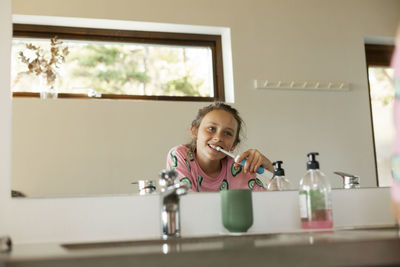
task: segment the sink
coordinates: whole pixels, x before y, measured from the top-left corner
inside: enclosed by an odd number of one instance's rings
[[[0,256],[0,266],[19,266],[26,267],[39,266],[43,267],[52,266],[72,266],[76,267],[91,266],[157,266],[161,265],[186,266],[222,266],[241,267],[247,265],[265,267],[265,265],[278,266],[371,266],[400,266],[400,243],[398,227],[390,226],[378,227],[337,228],[332,230],[296,231],[288,233],[248,233],[237,235],[222,234],[213,236],[197,237],[184,237],[177,239],[161,240],[163,239],[113,241],[82,243],[69,243],[57,245],[58,249],[57,253],[51,254],[48,246],[39,251],[37,244],[33,248],[39,253],[35,256],[18,257],[18,245],[9,257]]]
[[[271,246],[298,245],[316,244],[338,242],[355,241],[399,238],[399,231],[397,226],[391,225],[389,226],[365,227],[337,228],[330,230],[300,230],[291,232],[279,233],[254,233],[232,234],[223,234],[211,236],[195,237],[184,237],[173,239],[164,240],[160,239],[140,240],[112,241],[83,243],[69,243],[60,245],[65,249],[72,251],[100,249],[115,249],[128,248],[131,253],[142,253],[143,251],[148,253],[157,252],[169,253],[173,252],[197,250],[210,250],[232,248],[242,248]]]

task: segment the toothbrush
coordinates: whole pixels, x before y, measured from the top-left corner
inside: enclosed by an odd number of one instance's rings
[[[215,146],[210,144],[211,147],[216,150],[225,154],[230,157],[232,157],[235,161],[237,164],[237,159],[238,159],[240,155],[235,156],[235,155],[225,150],[218,146]],[[263,174],[264,172],[264,168],[260,166],[257,171],[258,174]],[[246,161],[246,159],[244,159],[239,163],[242,166],[244,166]]]

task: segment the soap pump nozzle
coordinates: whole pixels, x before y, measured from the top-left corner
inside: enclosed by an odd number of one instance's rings
[[[274,167],[274,171],[273,175],[276,176],[284,176],[285,174],[284,170],[281,166],[283,162],[281,161],[275,161],[277,162],[273,162],[272,164]]]
[[[267,190],[270,191],[280,191],[287,190],[290,188],[290,184],[288,180],[285,178],[285,174],[284,170],[281,166],[283,162],[281,161],[277,161],[272,163],[274,167],[274,174],[271,180],[267,186]]]
[[[312,169],[319,169],[319,163],[320,162],[316,161],[316,156],[320,154],[317,152],[311,152],[307,154],[307,156],[309,159],[309,161],[307,163],[307,170]]]

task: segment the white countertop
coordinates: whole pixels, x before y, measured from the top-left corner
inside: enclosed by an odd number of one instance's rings
[[[43,266],[62,263],[66,266],[77,266],[76,260],[82,261],[83,266],[91,266],[88,262],[97,264],[112,261],[116,263],[121,260],[124,262],[128,259],[143,262],[153,258],[155,265],[157,259],[168,260],[178,259],[184,264],[186,259],[187,264],[191,262],[191,258],[195,255],[208,255],[212,258],[226,257],[232,253],[240,254],[246,258],[248,253],[258,253],[264,255],[276,250],[291,254],[299,250],[304,250],[302,259],[306,260],[316,250],[320,250],[327,255],[317,261],[324,264],[328,257],[333,257],[337,260],[347,265],[349,258],[345,253],[350,253],[353,263],[362,264],[357,257],[361,257],[360,252],[365,250],[364,246],[377,246],[376,250],[363,256],[364,260],[371,257],[381,264],[395,261],[400,264],[400,253],[394,253],[387,255],[381,255],[382,251],[379,246],[394,248],[393,244],[400,247],[399,230],[394,227],[375,227],[366,229],[360,228],[350,229],[342,228],[330,230],[296,231],[289,233],[249,233],[237,235],[222,234],[218,236],[194,237],[189,237],[165,241],[157,239],[147,240],[131,240],[85,243],[56,244],[52,243],[15,245],[10,253],[0,253],[0,260],[8,266]],[[349,246],[349,251],[335,256],[335,250],[342,249]],[[276,259],[283,264],[288,260],[295,260],[288,257],[288,259]],[[384,248],[385,254],[390,253],[390,249]],[[273,258],[278,254],[268,256]],[[206,259],[198,259],[199,262]],[[252,257],[247,260],[253,261]],[[310,248],[314,249],[307,252]]]

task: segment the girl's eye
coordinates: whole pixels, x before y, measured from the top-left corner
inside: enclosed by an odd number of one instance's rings
[[[208,130],[212,132],[216,131],[215,130],[215,127],[208,127]]]
[[[224,133],[228,136],[232,136],[234,135],[230,132],[229,132]]]

